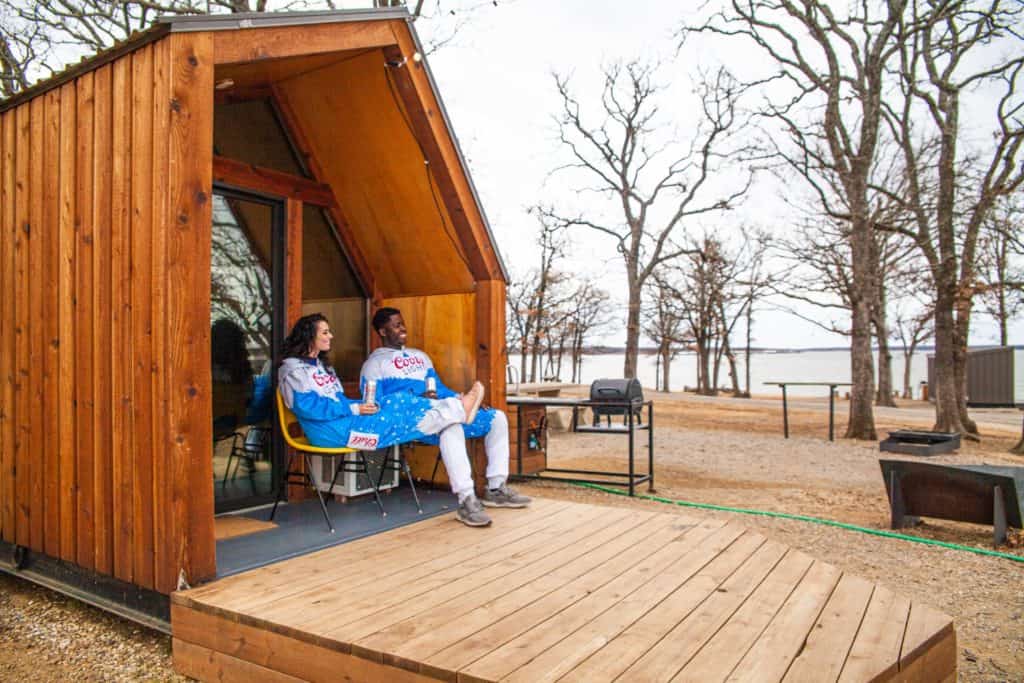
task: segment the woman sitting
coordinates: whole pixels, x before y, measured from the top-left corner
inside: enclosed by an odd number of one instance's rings
[[[310,444],[322,447],[348,447],[363,450],[372,450],[415,440],[436,433],[453,424],[468,423],[475,417],[483,397],[484,388],[478,381],[467,394],[441,400],[433,400],[406,393],[389,394],[375,404],[349,400],[343,392],[341,383],[333,370],[324,363],[333,335],[326,319],[321,313],[303,316],[296,323],[283,345],[283,360],[278,375],[279,388],[284,402],[296,415]]]

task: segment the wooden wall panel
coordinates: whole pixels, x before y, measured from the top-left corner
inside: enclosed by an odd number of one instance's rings
[[[93,444],[94,458],[93,462],[95,519],[94,536],[96,571],[110,576],[114,571],[114,546],[113,413],[114,398],[112,381],[114,358],[112,350],[115,346],[113,332],[113,272],[112,265],[113,247],[111,227],[112,164],[113,126],[112,110],[113,66],[106,65],[94,71],[94,121],[91,160],[93,175],[91,209],[93,232],[94,283],[91,290],[92,306],[96,316],[92,319],[93,349],[93,380],[95,407],[95,426]]]
[[[30,407],[32,398],[29,368],[29,349],[30,321],[29,311],[30,235],[30,185],[28,180],[30,173],[31,107],[26,103],[13,112],[15,119],[15,195],[14,238],[15,266],[14,308],[15,317],[14,396],[15,456],[17,479],[15,483],[16,496],[15,515],[17,544],[32,548],[31,488],[32,480]]]
[[[476,305],[477,349],[476,376],[486,386],[489,405],[502,410],[507,410],[506,397],[506,366],[508,362],[507,344],[505,335],[506,295],[506,284],[500,280],[485,280],[477,283]]]
[[[168,191],[170,203],[167,249],[167,353],[169,468],[163,479],[172,490],[175,549],[170,560],[176,560],[192,583],[212,577],[216,570],[213,522],[211,386],[209,355],[209,294],[211,206],[213,126],[213,39],[209,34],[183,33],[169,35],[171,103]],[[196,286],[197,273],[202,275],[204,286]]]
[[[14,188],[15,116],[13,111],[0,115],[0,289],[4,294],[0,299],[0,538],[9,543],[16,543],[15,500],[15,490],[14,357],[16,319],[14,307],[15,257],[15,209]]]
[[[439,376],[446,386],[458,392],[467,391],[476,377],[476,303],[474,294],[451,294],[432,296],[385,299],[381,305],[400,309],[408,330],[408,346],[421,349],[430,356]],[[371,338],[375,349],[378,345],[375,333]]]
[[[59,467],[59,549],[61,560],[77,562],[77,497],[78,487],[76,453],[75,388],[74,378],[77,342],[74,332],[75,283],[75,218],[77,99],[75,83],[71,82],[61,86],[59,93],[60,106],[57,137],[59,144],[56,184],[57,190],[57,230],[47,236],[56,243],[57,262],[54,267],[58,282],[54,290],[56,305],[52,310],[57,319],[55,341],[51,343],[56,356],[55,383],[57,391],[55,430]]]
[[[25,317],[27,330],[29,403],[26,417],[29,431],[27,455],[31,480],[30,498],[20,503],[30,508],[31,545],[33,550],[45,551],[46,509],[44,474],[51,458],[46,449],[44,414],[44,382],[43,365],[45,357],[46,333],[43,298],[45,263],[45,230],[43,205],[45,188],[45,147],[44,142],[45,96],[40,96],[30,102],[30,140],[26,149],[29,157],[29,209],[26,233],[29,253],[29,266],[26,284],[28,291],[28,306]]]
[[[59,300],[59,199],[58,195],[60,151],[60,90],[52,90],[45,94],[45,110],[43,128],[41,234],[41,277],[33,281],[41,291],[39,295],[41,306],[37,309],[41,334],[33,340],[42,350],[42,382],[40,388],[43,404],[41,428],[42,437],[44,505],[44,547],[47,554],[54,557],[60,556],[60,516],[62,504],[60,493],[61,444],[59,437]]]
[[[71,442],[75,444],[76,471],[77,475],[76,563],[87,569],[96,568],[96,486],[94,453],[103,451],[94,450],[96,434],[96,412],[93,320],[98,311],[93,307],[94,273],[93,173],[94,159],[94,95],[95,73],[89,72],[76,80],[75,171],[73,202],[74,220],[73,257],[75,268],[73,291],[67,293],[74,301],[73,334],[75,351],[61,368],[63,378],[65,369],[73,381],[75,425]]]
[[[120,59],[112,64],[111,113],[112,126],[111,169],[111,206],[110,229],[112,318],[111,323],[111,367],[112,415],[111,424],[112,446],[113,560],[115,577],[127,582],[133,582],[133,478],[131,416],[132,387],[130,365],[135,349],[132,338],[131,315],[131,245],[130,241],[131,157],[131,104],[132,98],[131,57]]]
[[[212,134],[212,56],[209,38],[184,38],[174,56],[170,39],[153,42],[0,115],[0,286],[10,293],[0,303],[0,538],[149,589],[172,592],[182,569],[192,581],[210,577],[215,572],[209,389],[208,288],[195,286],[208,279]]]
[[[152,46],[147,45],[131,55],[132,79],[130,168],[131,184],[130,235],[131,299],[131,337],[133,350],[127,365],[131,373],[133,440],[131,450],[133,544],[133,582],[152,587],[154,578],[154,523],[152,486],[153,478],[152,369],[154,365],[152,303],[153,284],[152,223],[153,132],[152,109],[153,93],[151,88],[142,86],[153,82]]]
[[[154,531],[154,587],[167,592],[176,586],[177,572],[181,565],[174,553],[178,543],[165,531],[174,528],[172,498],[172,487],[166,479],[170,470],[168,464],[169,440],[165,432],[170,402],[167,392],[168,365],[166,359],[169,331],[167,324],[167,239],[170,226],[170,201],[166,191],[170,159],[169,137],[171,109],[170,64],[170,41],[164,40],[153,45],[153,65],[152,72],[153,92],[151,107],[153,149],[152,170],[150,181],[152,202],[151,220],[152,224],[150,249],[152,254],[152,337],[151,350],[153,361],[151,368],[152,475],[146,489],[152,494]]]

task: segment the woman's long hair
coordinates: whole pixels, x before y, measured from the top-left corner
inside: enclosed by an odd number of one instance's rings
[[[327,322],[327,318],[322,313],[314,313],[302,317],[297,320],[290,333],[285,339],[282,345],[282,358],[308,358],[310,350],[315,339],[318,322],[322,321]],[[318,359],[327,366],[327,354],[324,350],[318,354]]]

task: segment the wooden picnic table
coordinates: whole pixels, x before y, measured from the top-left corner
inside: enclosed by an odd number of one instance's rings
[[[781,387],[783,400],[784,438],[788,439],[789,435],[788,430],[788,419],[787,386],[829,386],[829,441],[834,441],[834,403],[835,389],[840,386],[852,386],[852,383],[842,382],[814,382],[792,381],[770,381],[763,384],[768,385],[773,385]]]

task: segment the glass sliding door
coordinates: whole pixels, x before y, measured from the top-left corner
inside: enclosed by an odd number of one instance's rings
[[[212,210],[211,271],[211,350],[214,490],[216,513],[272,501],[282,459],[273,437],[273,370],[283,334],[283,284],[284,210],[282,202],[215,187]]]

